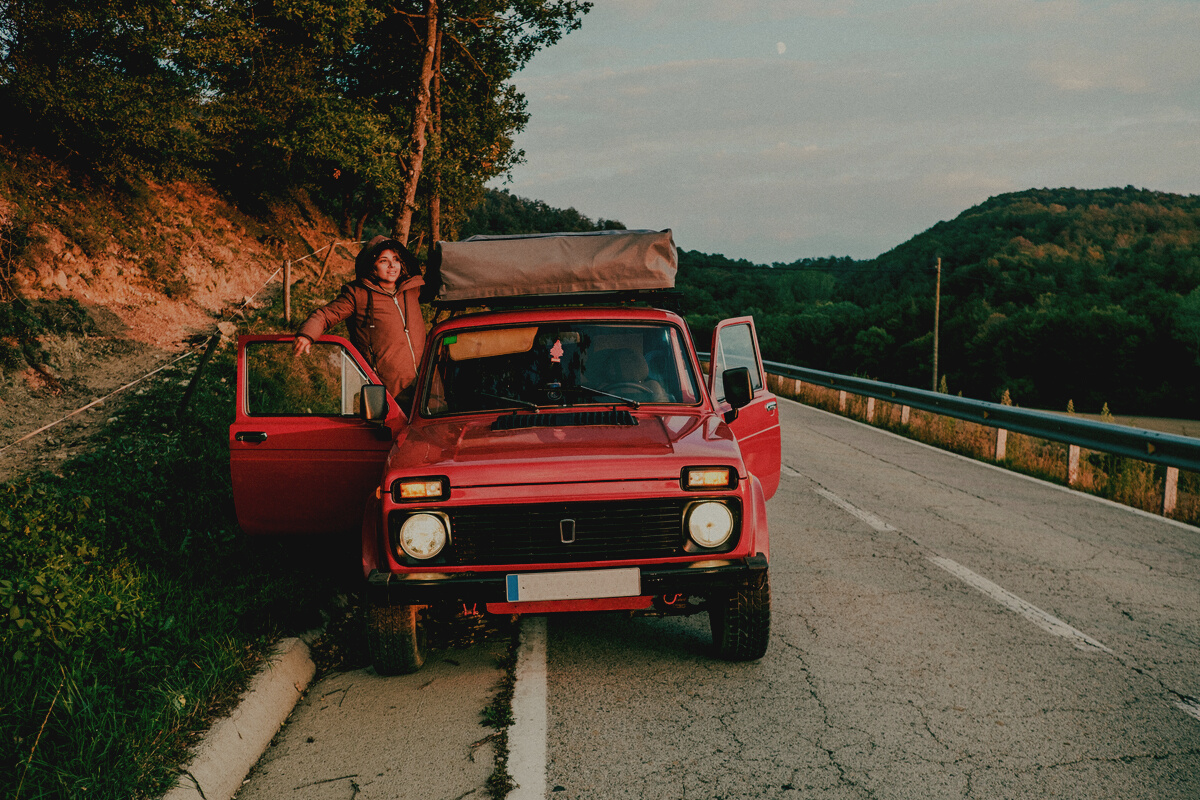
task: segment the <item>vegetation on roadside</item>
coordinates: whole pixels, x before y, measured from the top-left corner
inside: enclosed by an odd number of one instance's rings
[[[0,485],[0,758],[0,795],[15,798],[73,797],[122,798],[157,796],[176,780],[176,771],[195,735],[234,698],[274,636],[314,628],[337,579],[321,562],[308,563],[281,550],[251,551],[232,514],[226,443],[234,380],[233,358],[227,350],[209,364],[185,415],[176,415],[191,359],[152,378],[126,400],[89,453],[63,465],[61,472],[26,476]]]
[[[1068,445],[1014,432],[1008,432],[1004,460],[996,461],[996,428],[910,408],[907,422],[903,421],[901,405],[877,400],[870,424],[930,445],[1057,484],[1067,484]],[[1100,452],[1081,451],[1079,477],[1072,487],[1106,499],[1156,514],[1162,512],[1165,468],[1151,463]],[[790,380],[785,387],[773,380],[775,391],[812,406],[867,422],[867,398],[849,394],[843,411],[837,390],[802,382],[798,395],[791,391]],[[1200,473],[1180,470],[1176,506],[1170,518],[1200,527]]]

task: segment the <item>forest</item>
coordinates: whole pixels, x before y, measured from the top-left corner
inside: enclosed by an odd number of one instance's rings
[[[814,258],[764,265],[688,250],[681,241],[678,282],[686,318],[703,348],[717,319],[752,313],[766,359],[931,389],[937,258],[942,261],[939,332],[939,390],[997,402],[1007,390],[1012,401],[1026,407],[1099,413],[1106,403],[1112,413],[1195,418],[1200,396],[1200,198],[1125,187],[1099,190],[1039,189],[997,196],[935,226],[874,259]],[[622,227],[609,219],[593,223],[573,210],[562,211],[500,192],[490,192],[464,225],[464,231],[496,233]]]
[[[272,197],[299,190],[310,194],[341,222],[344,232],[361,240],[364,227],[390,229],[395,237],[418,244],[456,236],[457,227],[489,179],[504,174],[524,156],[512,139],[527,123],[525,99],[509,79],[537,53],[579,26],[591,3],[578,0],[129,0],[0,0],[0,137],[60,161],[103,188],[136,192],[145,179],[208,181],[252,214]]]
[[[125,0],[99,3],[0,0],[0,138],[63,163],[100,191],[134,196],[148,179],[206,181],[250,214],[274,197],[303,192],[338,221],[348,239],[387,230],[420,252],[433,241],[489,233],[623,227],[485,187],[524,158],[513,138],[528,122],[524,98],[509,80],[536,54],[578,27],[591,4],[580,0],[227,0]],[[765,354],[770,359],[922,387],[933,386],[933,337],[938,257],[941,265],[937,387],[992,401],[1006,393],[1023,406],[1087,411],[1193,417],[1200,397],[1200,198],[1127,187],[1097,190],[1036,189],[994,197],[870,260],[825,257],[762,265],[681,248],[680,284],[687,316],[702,342],[715,319],[734,314],[754,314]],[[38,214],[26,209],[4,223],[1,239],[16,242]]]

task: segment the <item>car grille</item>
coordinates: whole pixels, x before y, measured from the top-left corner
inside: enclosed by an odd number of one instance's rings
[[[697,498],[680,498],[617,502],[580,502],[443,508],[451,519],[453,545],[447,555],[447,562],[464,565],[524,564],[660,558],[683,555],[682,515],[685,507]],[[574,520],[574,541],[565,544],[562,524],[563,520]],[[406,512],[392,512],[391,527],[397,532]],[[740,510],[734,502],[735,526],[740,529]],[[736,533],[728,545],[732,547],[738,538]]]

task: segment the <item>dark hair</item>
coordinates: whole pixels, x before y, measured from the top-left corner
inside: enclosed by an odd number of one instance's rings
[[[420,263],[416,257],[398,240],[381,235],[373,238],[360,250],[355,260],[355,273],[357,279],[365,279],[374,277],[374,265],[380,254],[386,250],[393,250],[399,255],[404,267],[405,277],[412,277],[421,274]]]

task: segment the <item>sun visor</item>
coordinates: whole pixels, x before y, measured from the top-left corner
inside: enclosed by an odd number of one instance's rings
[[[635,230],[523,235],[519,236],[476,236],[460,242],[439,242],[430,261],[430,271],[434,280],[440,279],[440,288],[436,296],[437,301],[451,302],[527,296],[670,289],[674,287],[678,261],[671,231]]]

